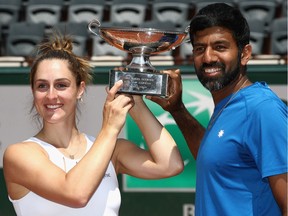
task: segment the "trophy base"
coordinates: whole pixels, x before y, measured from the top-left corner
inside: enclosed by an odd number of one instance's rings
[[[123,80],[123,85],[119,91],[117,92],[123,93],[143,95],[149,95],[162,96],[167,97],[168,93],[168,76],[169,75],[156,72],[142,72],[128,71],[124,71],[110,70],[109,85],[110,89],[118,80]]]

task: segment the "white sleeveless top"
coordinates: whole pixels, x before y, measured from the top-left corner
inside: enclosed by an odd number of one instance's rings
[[[45,199],[30,191],[29,193],[22,198],[18,200],[13,200],[9,197],[10,200],[13,204],[15,210],[18,216],[117,216],[120,207],[121,201],[120,191],[119,190],[117,176],[113,165],[111,160],[103,178],[97,190],[92,197],[89,202],[85,207],[81,208],[73,208],[62,205]],[[43,147],[48,154],[51,161],[56,165],[62,169],[67,172],[76,165],[79,160],[73,160],[65,156],[51,144],[42,141],[34,137],[31,138],[26,141],[31,141],[36,143]],[[93,143],[95,138],[85,135],[87,142],[87,147],[86,152],[90,149]]]

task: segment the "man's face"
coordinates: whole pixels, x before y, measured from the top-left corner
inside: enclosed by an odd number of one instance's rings
[[[210,91],[216,91],[221,89],[230,84],[237,76],[240,72],[240,59],[239,50],[235,41],[231,33],[228,29],[221,27],[216,26],[209,28],[196,32],[194,38],[193,51],[194,65],[199,81]]]

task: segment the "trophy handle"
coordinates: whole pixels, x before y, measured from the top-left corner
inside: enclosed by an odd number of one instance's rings
[[[190,37],[188,37],[189,32],[190,28],[190,25],[188,25],[185,29],[184,33],[185,32],[187,34],[185,39],[183,39],[183,41],[177,45],[172,47],[172,50],[176,49],[179,45],[180,46],[185,43],[189,43],[190,41]]]
[[[90,32],[97,36],[101,37],[102,38],[100,34],[99,33],[99,28],[101,25],[100,21],[99,21],[96,19],[92,20],[88,25],[88,28]],[[96,31],[93,30],[95,27]]]
[[[185,32],[188,33],[189,33],[190,27],[190,25],[189,25],[185,28]]]
[[[190,25],[188,25],[185,29],[184,33],[185,32],[186,33],[186,37],[185,40],[184,38],[182,42],[176,45],[171,48],[173,50],[185,43],[189,43],[191,41],[190,38],[191,37],[188,37],[189,32],[190,28]]]
[[[189,25],[185,28],[185,32],[187,33],[187,37],[189,35],[190,27],[190,25]],[[190,37],[189,37],[185,39],[184,39],[181,44],[190,42]]]

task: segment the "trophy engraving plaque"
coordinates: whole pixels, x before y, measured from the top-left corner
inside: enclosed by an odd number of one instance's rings
[[[186,39],[189,29],[189,25],[184,32],[176,31],[171,31],[148,28],[110,27],[102,27],[98,20],[92,20],[88,25],[89,31],[95,35],[100,37],[109,44],[123,51],[131,53],[133,57],[129,65],[128,65],[122,70],[110,70],[109,79],[109,83],[110,89],[118,80],[123,79],[123,85],[119,92],[133,94],[150,95],[167,96],[168,86],[168,75],[159,72],[151,63],[149,58],[152,54],[156,54],[174,49],[181,44]]]

